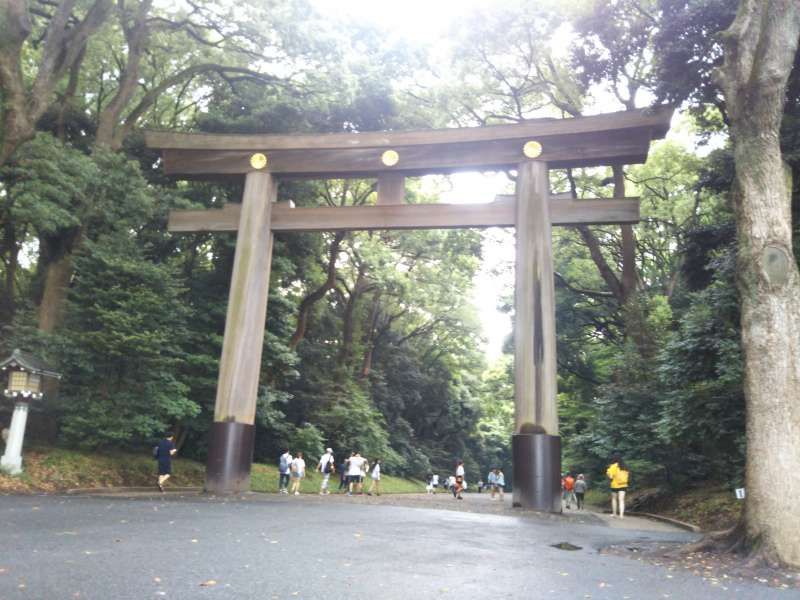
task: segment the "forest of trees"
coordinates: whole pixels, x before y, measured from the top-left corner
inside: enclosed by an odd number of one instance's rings
[[[235,238],[224,234],[167,234],[166,217],[172,208],[215,207],[241,199],[241,183],[175,182],[163,176],[157,155],[143,147],[142,129],[251,133],[362,131],[508,123],[536,117],[567,117],[668,103],[679,107],[678,134],[653,145],[647,165],[552,172],[551,188],[580,196],[640,195],[643,221],[635,226],[554,228],[560,419],[565,464],[598,479],[612,448],[628,457],[638,485],[682,486],[694,482],[742,483],[745,454],[745,411],[732,182],[735,175],[727,106],[711,72],[723,61],[718,34],[732,23],[738,3],[732,0],[655,0],[508,2],[453,19],[451,34],[437,51],[390,37],[376,27],[323,19],[308,0],[253,0],[245,16],[227,4],[208,0],[158,4],[148,0],[7,0],[0,24],[0,352],[25,347],[44,357],[64,374],[58,395],[47,398],[32,419],[32,435],[51,442],[88,447],[143,447],[167,429],[176,430],[183,454],[203,459],[213,408]],[[275,242],[257,418],[256,461],[273,462],[284,445],[315,455],[327,445],[382,457],[389,473],[421,477],[431,470],[449,471],[456,457],[465,460],[468,473],[484,473],[493,465],[509,467],[513,412],[513,340],[507,340],[503,357],[489,364],[482,351],[480,316],[470,299],[482,258],[483,232],[463,231],[278,234]],[[279,196],[300,206],[373,204],[375,181],[282,182]],[[800,182],[800,75],[793,69],[781,132],[784,156]],[[409,202],[437,201],[426,186],[410,181]],[[800,191],[794,183],[792,212],[800,212]],[[11,406],[0,407],[0,421],[7,421]],[[510,287],[504,309],[513,307]]]

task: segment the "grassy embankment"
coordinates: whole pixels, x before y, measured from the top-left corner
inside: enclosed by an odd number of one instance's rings
[[[139,454],[119,452],[88,452],[69,449],[35,446],[24,450],[24,473],[14,478],[0,472],[0,493],[54,493],[76,488],[154,486],[157,463],[145,451]],[[176,486],[203,486],[205,464],[188,459],[176,458],[173,463],[173,476],[169,484]],[[278,475],[277,466],[254,464],[251,477],[251,487],[254,492],[278,492]],[[382,475],[381,483],[382,493],[414,493],[425,491],[423,482]],[[313,472],[301,484],[301,493],[315,493],[319,491],[321,474]],[[331,477],[331,488],[335,491],[339,484],[338,473]]]
[[[735,498],[733,491],[727,486],[712,483],[706,486],[691,488],[680,492],[652,489],[636,490],[629,492],[626,503],[630,510],[659,514],[697,525],[705,531],[713,531],[726,529],[735,525],[741,513],[743,504]],[[587,492],[586,503],[597,509],[610,509],[610,497],[608,493],[598,489],[592,489]]]

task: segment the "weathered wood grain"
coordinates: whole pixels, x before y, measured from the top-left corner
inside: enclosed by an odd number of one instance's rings
[[[272,206],[271,227],[274,232],[356,230],[362,229],[414,229],[512,227],[516,224],[516,199],[512,196],[498,196],[496,202],[485,204],[439,204],[293,208],[281,203]],[[553,199],[549,201],[552,225],[635,223],[639,221],[639,198],[620,199]],[[224,208],[195,211],[170,211],[169,231],[176,233],[207,231],[236,231],[239,225],[241,204],[227,204]]]
[[[514,339],[515,355],[515,433],[544,433],[558,436],[558,420],[556,402],[556,348],[554,282],[549,207],[563,200],[549,201],[547,165],[539,162],[519,164],[516,188],[516,254]]]
[[[642,128],[651,130],[653,139],[663,137],[668,129],[673,107],[652,108],[565,119],[534,119],[515,124],[478,127],[415,131],[332,134],[288,135],[262,134],[250,135],[212,134],[197,134],[151,131],[145,131],[145,141],[148,147],[162,149],[229,150],[288,150],[362,148],[389,148],[404,146],[488,141],[508,139],[536,139],[547,136],[601,132]]]
[[[404,204],[405,198],[405,177],[399,173],[380,173],[377,179],[377,205],[397,205]]]
[[[399,161],[390,171],[408,176],[414,176],[470,170],[499,170],[514,169],[519,162],[528,160],[523,153],[523,147],[528,137],[509,139],[392,147],[399,153]],[[560,168],[605,165],[617,163],[633,164],[645,162],[652,137],[651,128],[627,129],[543,137],[537,138],[543,146],[542,156],[535,160],[547,161],[551,168]],[[285,177],[318,178],[373,177],[388,170],[381,160],[381,148],[356,147],[336,149],[319,148],[270,150],[265,148],[256,148],[268,156],[267,171]],[[209,150],[193,149],[163,149],[164,171],[169,175],[199,178],[238,175],[253,171],[250,161],[251,150]]]
[[[273,237],[270,227],[271,210],[277,195],[277,182],[268,172],[254,172],[247,175],[239,219],[236,248],[226,317],[224,337],[215,408],[215,421],[233,421],[246,424],[254,423],[265,326]]]

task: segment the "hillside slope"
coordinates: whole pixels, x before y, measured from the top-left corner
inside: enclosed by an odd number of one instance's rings
[[[91,452],[51,447],[35,446],[24,450],[24,473],[14,478],[0,472],[0,493],[56,493],[77,488],[155,486],[156,462],[146,453],[105,452],[101,451]],[[173,462],[173,476],[168,485],[176,486],[201,487],[204,481],[205,465],[197,461],[177,457]],[[251,490],[261,492],[278,492],[278,467],[254,463],[251,475]],[[397,478],[382,474],[381,483],[383,493],[415,493],[424,491],[424,483],[417,481]],[[303,482],[301,488],[302,493],[315,493],[319,491],[320,475],[314,471]],[[335,491],[339,484],[338,473],[331,477],[331,488]]]

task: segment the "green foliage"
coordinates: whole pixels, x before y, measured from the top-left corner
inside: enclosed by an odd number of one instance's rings
[[[180,291],[171,268],[146,262],[131,238],[105,236],[94,242],[87,242],[75,265],[79,273],[73,285],[69,300],[69,320],[60,340],[64,383],[60,392],[63,413],[62,432],[66,439],[84,446],[138,443],[158,437],[173,424],[198,413],[199,406],[187,398],[187,386],[176,377],[182,354],[178,341],[184,334],[187,315],[179,299]]]
[[[681,448],[683,476],[694,479],[713,478],[738,484],[743,474],[744,460],[744,403],[738,301],[734,280],[735,251],[732,246],[726,246],[716,252],[711,264],[713,279],[708,287],[688,295],[688,305],[679,322],[677,330],[667,339],[659,365],[659,377],[668,391],[661,400],[661,417],[658,424],[659,435],[668,443]]]

